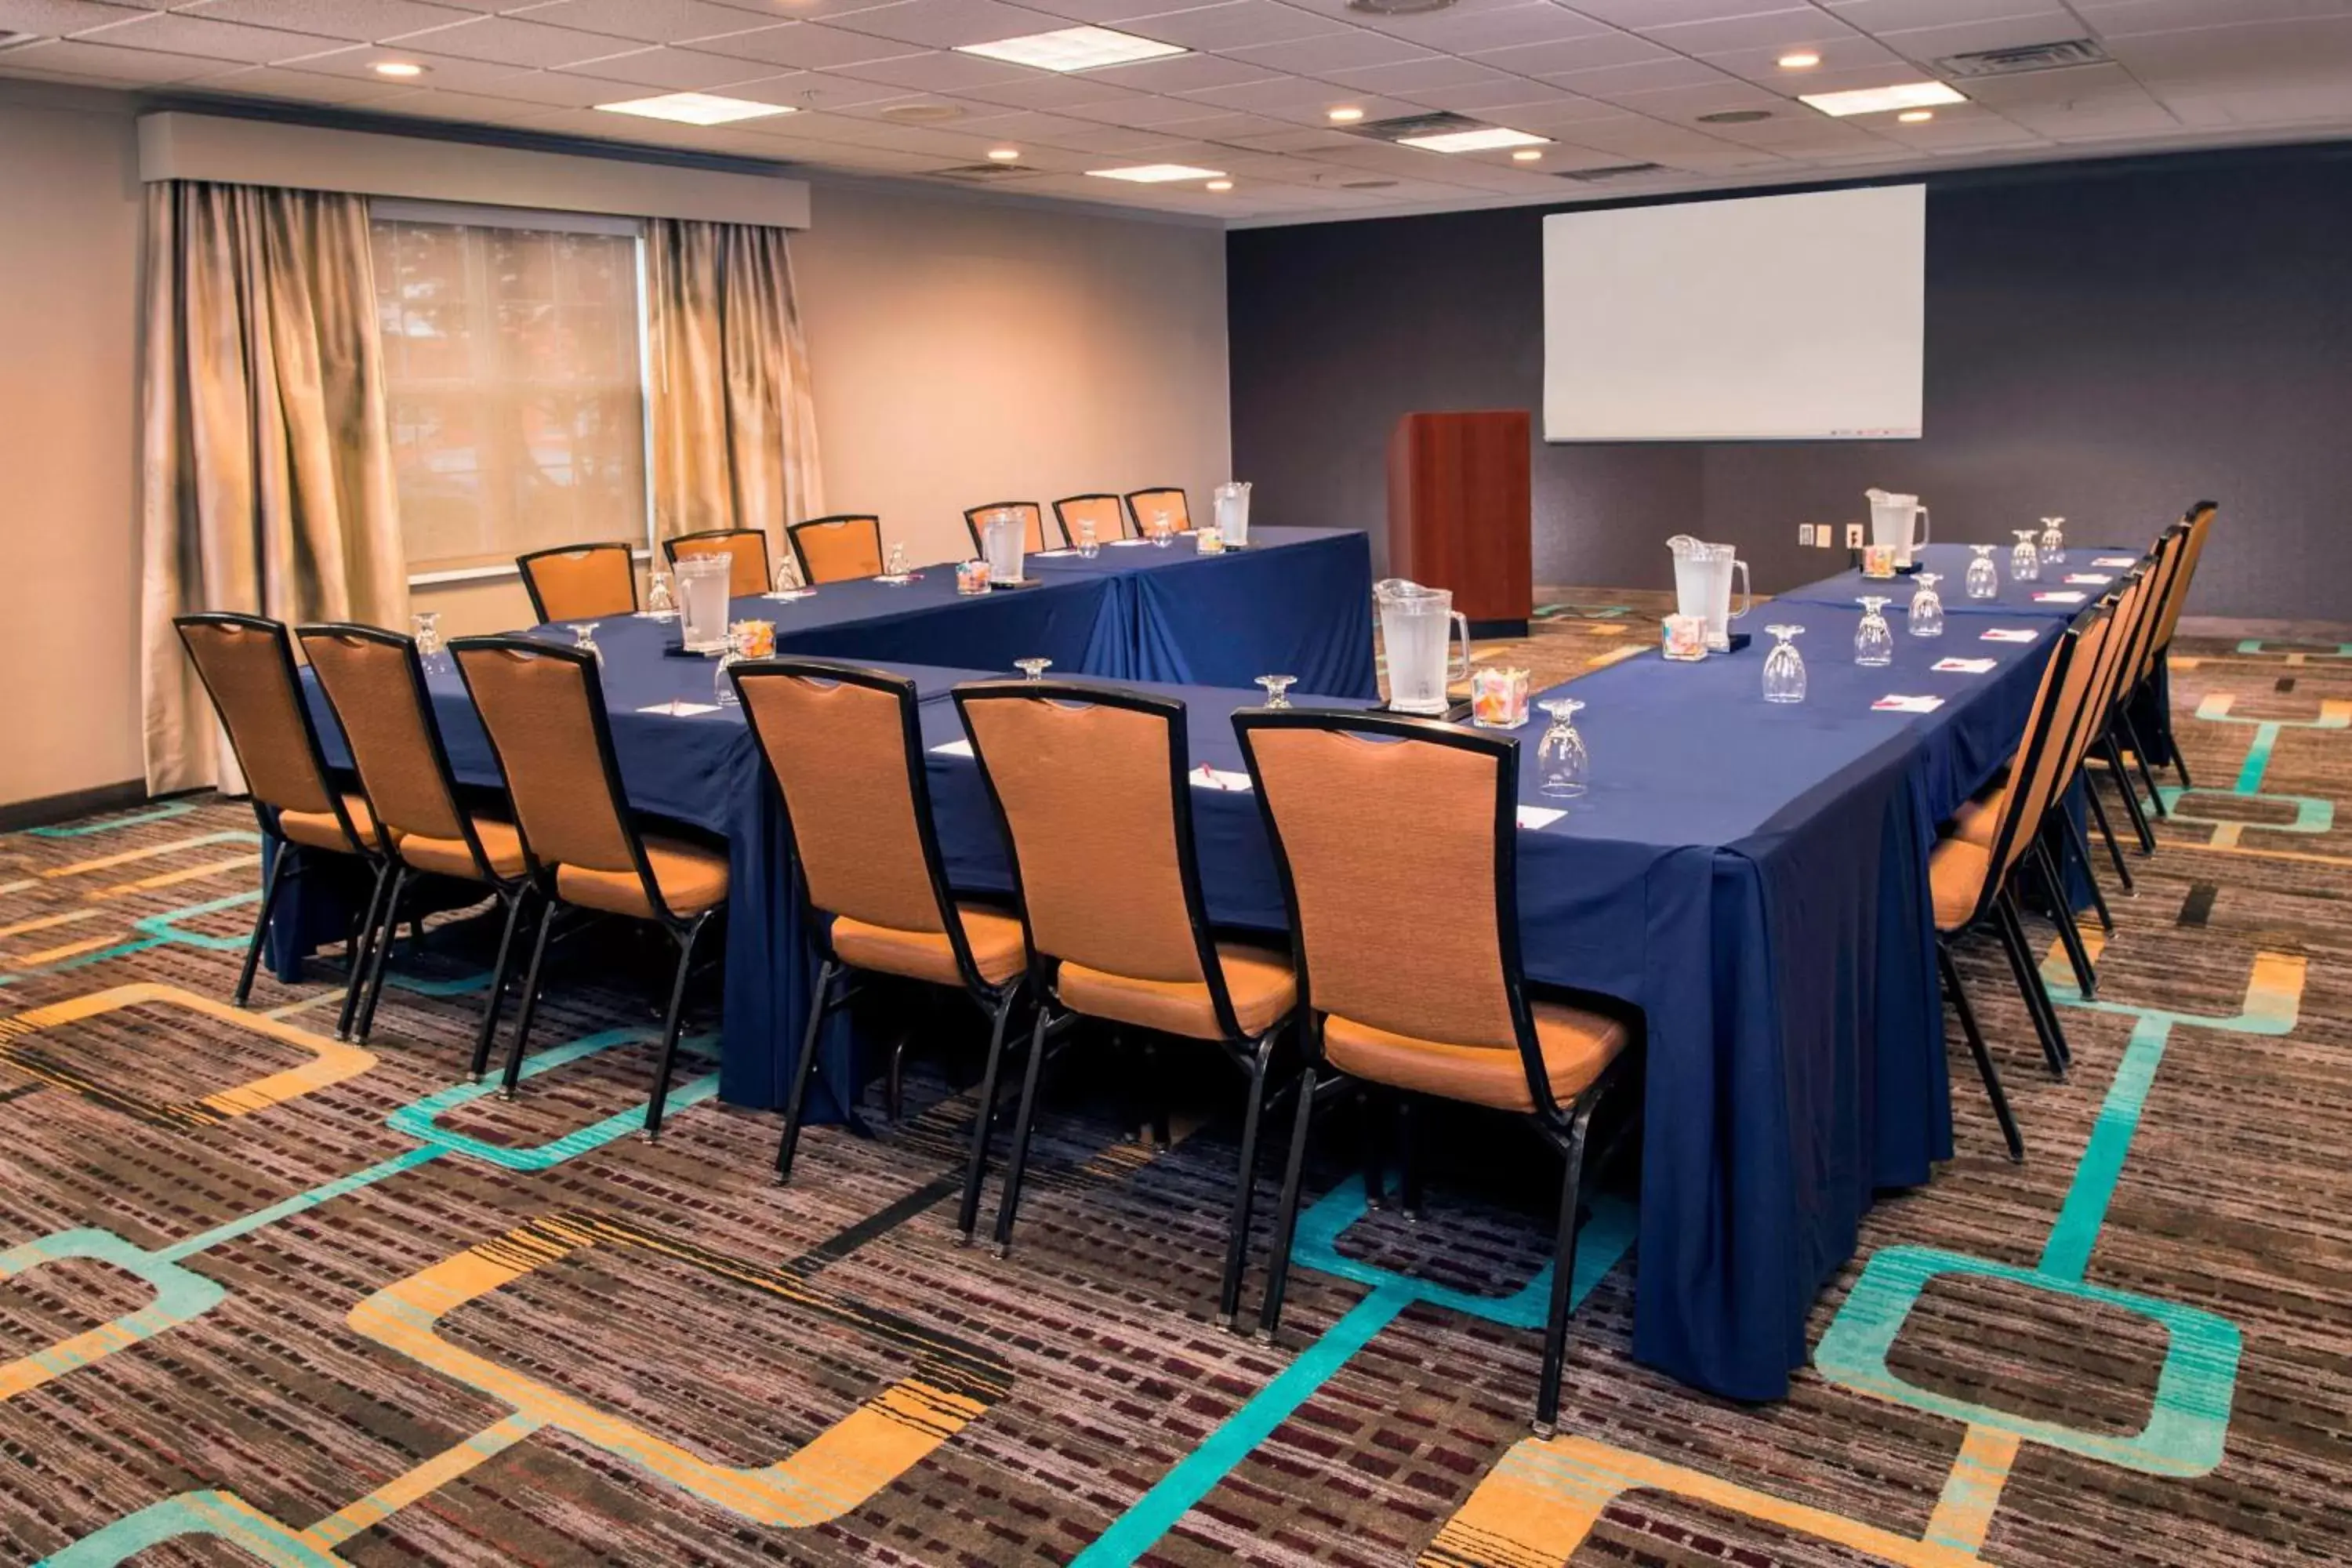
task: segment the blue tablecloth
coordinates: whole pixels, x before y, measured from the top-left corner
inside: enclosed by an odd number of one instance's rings
[[[2100,558],[2135,562],[2147,553],[2149,545],[2068,545],[2065,563],[2042,568],[2038,580],[2021,584],[2011,576],[2009,548],[2005,545],[1991,552],[1999,576],[1999,595],[1992,599],[1976,600],[1966,596],[1965,574],[1973,552],[1968,544],[1953,543],[1927,545],[1916,553],[1925,570],[1939,575],[1936,590],[1948,615],[1991,615],[2071,618],[2106,592],[2130,568],[2095,564]],[[1862,595],[1882,595],[1890,599],[1889,617],[1898,622],[1916,588],[1915,578],[1869,579],[1855,568],[1776,597],[1772,604],[1832,604],[1852,607]],[[2075,603],[2040,599],[2037,595],[2079,593],[2084,596]],[[2076,574],[2111,578],[2108,584],[2063,582],[2064,577]]]

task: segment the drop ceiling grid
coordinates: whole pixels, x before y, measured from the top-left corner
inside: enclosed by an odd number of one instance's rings
[[[993,187],[1214,216],[1461,205],[1702,186],[1723,180],[1929,167],[1946,160],[2240,140],[2270,125],[2291,134],[2352,134],[2352,0],[1465,0],[1425,16],[1368,16],[1336,0],[0,0],[0,30],[37,36],[0,53],[0,75],[286,100],[908,175],[981,161],[992,145],[1020,146],[1028,166]],[[1972,100],[1913,127],[1882,115],[1833,122],[1794,102],[1796,92],[1915,79],[1951,53],[2074,37],[2099,39],[2113,64],[1962,83]],[[1538,164],[1514,164],[1505,153],[1440,155],[1331,134],[1326,110],[1346,103],[1374,118],[1445,109],[1553,138]],[[1076,25],[1110,26],[1188,47],[1189,55],[1063,76],[957,52],[954,46]],[[612,99],[677,89],[719,91],[803,110],[709,130],[619,121],[591,107]],[[1111,162],[1185,162],[1227,170],[1238,187],[1220,196],[1191,185],[1139,186],[1087,177],[1085,169]],[[1555,174],[1627,163],[1664,165],[1655,175],[1591,185],[1559,181]],[[892,121],[887,111],[927,102],[955,109],[955,119],[919,126]],[[415,83],[387,83],[369,68],[394,55],[429,67]],[[1703,114],[1754,108],[1773,117],[1746,126],[1704,124]],[[1823,57],[1815,70],[1786,71],[1776,60],[1797,47]]]

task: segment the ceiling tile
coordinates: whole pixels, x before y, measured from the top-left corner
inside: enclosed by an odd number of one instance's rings
[[[1790,0],[1574,0],[1570,8],[1591,18],[1621,26],[1641,28],[1747,16],[1789,8]]]
[[[1419,105],[1469,114],[1501,114],[1504,110],[1548,109],[1565,104],[1590,101],[1554,87],[1508,76],[1497,82],[1414,89],[1397,95]]]
[[[276,63],[344,47],[348,39],[210,20],[192,16],[152,13],[79,34],[88,42],[198,56],[216,61],[245,63]]]
[[[1482,6],[1458,5],[1436,12],[1375,19],[1349,12],[1358,22],[1432,48],[1457,55],[1517,47],[1608,33],[1608,26],[1577,15],[1546,0],[1505,0]]]
[[[510,14],[521,19],[652,43],[676,43],[749,32],[762,26],[762,17],[707,0],[547,0],[514,10]],[[300,4],[305,0],[215,0],[220,4]],[[365,9],[375,9],[374,0],[347,0]]]
[[[1021,78],[1028,73],[1028,68],[950,51],[930,52],[845,64],[830,68],[844,76],[931,92],[944,92]]]
[[[1526,88],[1534,85],[1523,79],[1475,61],[1441,55],[1397,63],[1325,71],[1322,75],[1370,91],[1402,95],[1415,89],[1451,87],[1512,85]]]
[[[665,89],[673,91],[701,91],[773,75],[772,66],[678,48],[656,47],[622,53],[562,68],[567,71],[612,82]]]
[[[371,68],[374,63],[391,57],[425,66],[429,74],[425,80],[430,88],[456,91],[483,90],[499,79],[517,74],[514,67],[499,62],[466,59],[403,46],[394,50],[362,45],[302,59],[301,70],[380,81]]]
[[[1854,30],[1811,5],[1745,16],[1643,28],[1643,36],[1680,53],[1700,57],[1745,49],[1786,50],[1793,47],[1816,45],[1857,36]]]
[[[927,52],[903,43],[875,38],[814,23],[792,23],[695,40],[690,47],[705,52],[805,68],[826,69]]]
[[[869,116],[874,109],[894,102],[931,101],[926,94],[910,98],[900,89],[885,85],[855,80],[831,73],[798,71],[729,85],[728,96],[832,113],[852,113]]]
[[[1684,88],[1718,85],[1738,79],[1702,63],[1675,56],[1660,60],[1564,73],[1547,79],[1572,92],[1615,101],[1626,94]]]
[[[2078,0],[2074,8],[2104,37],[2112,37],[2137,33],[2228,25],[2242,26],[2278,21],[2315,19],[2352,14],[2352,0]]]
[[[236,68],[199,79],[194,85],[205,91],[334,105],[365,104],[412,91],[411,86],[377,78],[366,79],[336,78],[319,73],[280,67],[254,66]]]
[[[91,0],[0,0],[0,30],[56,37],[126,20],[142,14],[141,7],[99,4]]]
[[[1838,19],[1874,36],[1892,31],[1969,22],[2034,16],[2045,21],[2067,19],[2067,12],[2059,0],[1822,0],[1822,7]]]
[[[1212,54],[1192,54],[1107,68],[1088,74],[1124,86],[1158,93],[1179,93],[1273,79],[1278,73],[1260,66]]]
[[[1368,30],[1352,29],[1278,44],[1231,50],[1230,57],[1265,68],[1304,75],[1335,78],[1339,71],[1433,58],[1423,47]]]
[[[1226,3],[1137,18],[1119,29],[1192,49],[1219,51],[1291,41],[1342,30],[1344,22],[1272,0],[1230,0]]]
[[[1674,58],[1671,50],[1631,35],[1612,32],[1510,48],[1500,51],[1478,51],[1473,56],[1482,62],[1525,76],[1538,77],[1562,72]]]
[[[1814,84],[1858,70],[1905,67],[1900,56],[1876,41],[1851,33],[1842,38],[1812,41],[1801,46],[1822,58],[1818,67],[1794,70],[1780,67],[1777,61],[1788,50],[1778,46],[1702,55],[1705,62],[1721,70],[1794,93],[1819,90]]]
[[[841,14],[835,24],[848,30],[936,48],[949,48],[1063,29],[1067,21],[1053,15],[990,0],[900,0],[896,4]]]
[[[612,40],[606,37],[505,16],[483,16],[453,25],[400,36],[397,39],[404,47],[518,67],[552,68],[614,53]]]
[[[42,71],[127,83],[164,83],[200,75],[211,68],[205,61],[190,56],[75,41],[52,40],[20,46],[0,56],[0,61]]]
[[[471,14],[455,7],[410,0],[200,0],[178,7],[179,14],[211,20],[286,29],[349,41],[375,41],[406,33],[468,19]]]

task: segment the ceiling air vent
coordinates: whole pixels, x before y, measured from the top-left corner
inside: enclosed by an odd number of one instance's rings
[[[1941,74],[1957,79],[1978,79],[2105,63],[2111,58],[2096,41],[2086,38],[2072,39],[1965,53],[1944,58],[1934,63]]]
[[[1451,7],[1457,0],[1348,0],[1348,9],[1363,14],[1383,16],[1406,16],[1423,15]]]
[[[1559,172],[1556,177],[1584,183],[1601,182],[1662,172],[1664,166],[1654,163],[1636,163],[1586,169]]]
[[[961,165],[929,171],[930,176],[974,183],[992,183],[1031,176],[1037,172],[1009,163],[984,163],[976,164]]]
[[[1731,110],[1703,114],[1697,117],[1699,122],[1709,124],[1748,124],[1769,119],[1772,115],[1769,110]]]
[[[1406,137],[1417,137],[1489,129],[1489,123],[1451,111],[1433,111],[1427,113],[1366,121],[1341,128],[1353,134],[1385,142],[1395,142]]]
[[[1399,182],[1393,179],[1381,178],[1348,179],[1338,182],[1339,188],[1356,191],[1384,189],[1395,186]]]

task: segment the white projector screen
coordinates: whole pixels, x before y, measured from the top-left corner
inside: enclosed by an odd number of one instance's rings
[[[1909,185],[1549,215],[1544,218],[1545,436],[1548,441],[1738,440],[1917,437],[1921,434],[1924,345],[1925,186]]]

